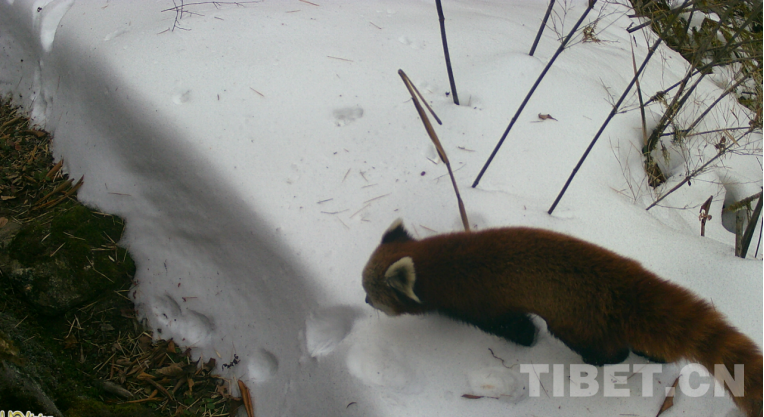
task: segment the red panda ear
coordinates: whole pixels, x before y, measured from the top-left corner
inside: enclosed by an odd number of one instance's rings
[[[404,227],[402,219],[398,218],[388,228],[383,235],[381,243],[404,242],[414,240],[408,233]]]
[[[388,285],[402,294],[416,302],[421,304],[421,300],[416,296],[413,290],[414,284],[416,280],[416,275],[412,258],[410,257],[403,257],[390,266],[385,273],[385,278],[387,279]]]

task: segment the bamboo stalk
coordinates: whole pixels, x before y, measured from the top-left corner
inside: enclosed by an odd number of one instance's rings
[[[529,53],[529,56],[533,56],[538,43],[546,26],[547,22],[552,10],[556,0],[550,0],[549,5],[546,12],[538,31],[535,39],[532,45],[532,47]]]
[[[745,258],[750,245],[751,240],[760,216],[762,211],[762,198],[759,198],[758,202],[755,208],[751,218],[743,235],[741,243],[740,256],[741,258]]]
[[[482,177],[496,155],[506,138],[536,89],[540,84],[544,77],[555,61],[565,48],[565,47],[572,38],[578,28],[592,9],[597,0],[590,0],[589,5],[568,35],[559,46],[557,50],[541,73],[512,118],[508,126],[475,180],[472,185],[472,188],[476,188]]]
[[[671,188],[668,192],[664,194],[646,208],[648,210],[655,206],[669,195],[674,192],[704,170],[714,162],[726,153],[737,141],[736,139],[733,143],[721,149],[717,155],[716,155],[701,166],[690,173],[680,182],[675,186]],[[743,139],[741,138],[750,133],[751,133],[750,129],[749,131],[742,135],[738,140]]]
[[[648,62],[662,41],[659,37],[649,51],[642,64],[629,84],[624,91],[622,95],[616,103],[608,116],[573,170],[565,184],[547,213],[551,215],[564,194],[578,171],[600,136],[604,131],[609,122],[617,113],[619,108]]]
[[[424,125],[426,130],[436,149],[440,158],[446,166],[456,195],[461,218],[465,231],[469,233],[470,227],[465,208],[462,200],[448,159],[445,151],[442,146],[426,113],[417,99],[417,92],[416,88],[404,72],[400,69],[398,72],[407,88],[411,96],[417,111]]]
[[[445,20],[441,4],[441,0],[436,0],[436,5],[439,18],[440,27],[441,31],[441,36],[444,52],[447,70],[448,75],[453,98],[454,104],[459,105],[459,102],[456,88],[452,70],[447,42],[445,26]]]

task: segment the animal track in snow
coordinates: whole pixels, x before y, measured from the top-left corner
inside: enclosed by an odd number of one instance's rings
[[[131,30],[128,28],[121,28],[106,35],[103,40],[105,41],[109,41],[124,34],[129,32]]]
[[[183,104],[191,100],[191,90],[189,89],[179,89],[177,90],[176,90],[172,97],[173,102],[176,104]]]
[[[495,398],[515,403],[524,398],[527,392],[523,377],[516,372],[506,368],[494,367],[488,367],[469,372],[466,376],[472,395]]]
[[[398,38],[398,41],[402,44],[410,47],[413,49],[425,49],[425,43],[422,41],[413,41],[407,36],[403,35]]]
[[[333,110],[333,115],[335,119],[335,124],[338,126],[343,126],[351,123],[358,119],[362,118],[364,113],[363,108],[359,107],[345,107]]]
[[[324,308],[312,314],[306,321],[306,342],[309,354],[313,357],[319,357],[324,356],[332,352],[347,335],[351,330],[354,322],[361,314],[359,310],[351,307],[343,306]]]
[[[176,341],[185,345],[197,345],[210,338],[211,333],[215,330],[215,326],[211,319],[205,315],[196,311],[188,309],[184,312],[181,308],[177,301],[168,295],[156,297],[152,310],[159,326],[166,328],[174,334],[181,336],[182,339]]]
[[[274,376],[278,370],[278,359],[274,354],[264,349],[260,349],[259,351],[255,352],[249,357],[247,359],[247,365],[248,374],[257,382],[264,382]]]
[[[347,355],[346,364],[350,373],[368,385],[388,388],[398,392],[414,394],[423,391],[423,382],[418,377],[414,367],[406,359],[394,346],[363,344],[357,344],[352,346]]]

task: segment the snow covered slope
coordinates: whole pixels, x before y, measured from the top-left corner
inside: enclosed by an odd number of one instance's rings
[[[101,0],[0,0],[0,92],[9,94],[55,136],[54,150],[72,177],[86,176],[79,199],[128,220],[124,242],[139,267],[131,296],[157,336],[194,347],[193,354],[231,364],[236,354],[241,362],[220,374],[245,381],[254,394],[258,416],[367,415],[371,416],[598,415],[654,415],[682,365],[665,365],[648,397],[639,377],[629,378],[630,397],[572,397],[565,382],[565,396],[553,396],[553,381],[568,382],[569,366],[581,359],[546,332],[534,348],[523,348],[438,316],[386,318],[365,305],[360,272],[387,225],[400,216],[419,237],[461,229],[450,182],[396,72],[404,68],[445,124],[436,128],[452,162],[472,224],[478,229],[520,224],[551,229],[584,238],[642,262],[647,268],[708,298],[740,329],[762,345],[762,261],[733,257],[734,236],[718,221],[727,189],[746,197],[761,187],[761,133],[749,139],[760,156],[736,155],[648,211],[656,193],[646,186],[640,158],[641,124],[638,110],[615,117],[552,217],[545,214],[578,159],[632,75],[628,6],[612,1],[593,11],[599,42],[577,43],[563,53],[540,86],[477,189],[469,187],[522,99],[559,44],[555,32],[547,29],[533,58],[527,54],[547,4],[540,0],[449,1],[444,3],[451,55],[461,107],[451,102],[435,5],[430,1],[270,1],[187,5],[182,15],[172,10],[173,1],[118,2]],[[642,78],[642,89],[649,95],[678,81],[687,65],[676,53],[662,47]],[[713,389],[701,399],[679,396],[672,414],[715,415],[738,412],[729,398],[713,398]],[[747,124],[747,113],[729,98],[699,130]],[[565,364],[565,378],[541,375],[541,397],[529,395],[529,377],[517,364]],[[695,159],[672,158],[668,188],[683,178],[685,167],[714,154],[713,146],[702,141],[687,152]],[[558,4],[556,26],[568,30],[584,10],[583,0]],[[698,237],[697,207],[710,195],[715,196],[705,238]],[[634,51],[640,63],[653,35],[638,32]],[[707,80],[699,87],[699,101],[721,90]],[[647,361],[632,355],[627,361],[635,371]],[[656,104],[648,116],[655,119],[662,109]],[[501,398],[465,399],[464,394]],[[556,119],[540,121],[540,112]]]

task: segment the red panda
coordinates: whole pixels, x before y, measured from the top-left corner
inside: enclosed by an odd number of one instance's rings
[[[623,362],[631,351],[655,361],[674,362],[683,359],[700,363],[713,373],[714,364],[724,364],[732,376],[735,364],[744,364],[744,395],[732,399],[750,417],[762,417],[762,353],[755,343],[726,322],[722,315],[707,303],[683,288],[660,278],[645,269],[637,262],[595,245],[569,236],[546,230],[519,227],[447,234],[416,240],[410,236],[399,219],[390,226],[363,270],[363,286],[367,294],[366,303],[390,316],[436,312],[476,326],[482,330],[525,346],[533,344],[537,330],[528,314],[538,315],[546,321],[549,332],[581,356],[585,363],[599,366]]]

